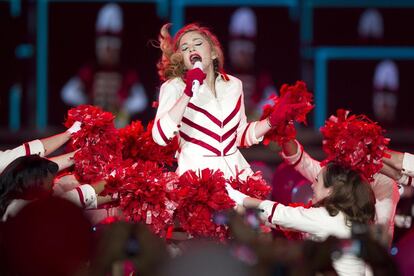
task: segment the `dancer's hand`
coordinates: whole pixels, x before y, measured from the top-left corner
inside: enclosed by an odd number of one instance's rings
[[[226,189],[230,198],[238,205],[243,206],[243,203],[244,199],[248,197],[247,195],[241,192],[234,189],[230,184],[226,184]]]
[[[78,132],[81,128],[82,123],[78,121],[74,122],[72,126],[68,129],[67,128],[67,132],[69,132],[71,134]]]

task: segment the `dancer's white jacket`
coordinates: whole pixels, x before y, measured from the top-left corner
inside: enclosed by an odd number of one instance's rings
[[[259,142],[264,138],[255,136],[255,128],[256,122],[248,123],[246,119],[242,84],[240,80],[232,76],[228,76],[228,81],[224,75],[220,75],[215,79],[216,98],[206,85],[202,84],[198,92],[194,94],[186,108],[180,125],[175,124],[167,113],[182,95],[186,84],[179,77],[167,81],[160,87],[159,104],[152,133],[154,141],[158,144],[164,146],[177,134],[179,138],[179,149],[177,155],[178,167],[176,172],[180,175],[188,170],[197,170],[206,168],[223,170],[226,178],[235,176],[237,171],[244,170],[243,177],[252,173],[249,165],[240,152],[237,147],[248,147]]]
[[[0,151],[0,173],[13,161],[18,158],[22,156],[25,156],[35,154],[44,157],[45,153],[45,150],[43,145],[41,141],[39,140],[34,140],[12,149],[4,151]]]
[[[323,241],[330,236],[334,236],[341,239],[347,239],[351,238],[351,226],[346,221],[345,215],[340,211],[336,216],[331,216],[324,207],[311,208],[295,207],[286,206],[267,200],[266,200],[261,203],[259,207],[263,212],[261,215],[263,219],[272,225],[281,227],[287,229],[297,230],[305,233],[305,239],[309,239],[317,241]],[[365,275],[367,269],[365,263],[351,254],[344,254],[337,260],[333,261],[333,267],[339,275]]]
[[[392,179],[382,174],[376,174],[371,184],[375,195],[376,201],[375,207],[376,211],[376,223],[386,225],[388,228],[388,232],[391,238],[393,237],[394,227],[394,220],[396,209],[400,196],[396,182]],[[293,155],[287,156],[281,151],[281,156],[290,164],[295,166],[295,169],[311,182],[316,178],[321,168],[320,162],[310,157],[303,149],[304,148],[296,141],[299,150]]]
[[[403,156],[402,167],[402,172],[412,177],[414,177],[414,155],[407,152],[405,152]]]
[[[55,186],[53,192],[54,196],[58,196],[72,202],[78,206],[85,209],[92,209],[97,207],[97,196],[94,189],[91,185],[87,184],[79,185],[77,187],[66,190],[62,189],[61,186]],[[6,210],[1,219],[3,222],[12,217],[16,216],[19,211],[31,201],[22,199],[13,199],[7,207]]]

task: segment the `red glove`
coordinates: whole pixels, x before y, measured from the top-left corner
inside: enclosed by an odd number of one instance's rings
[[[269,117],[269,122],[272,127],[279,126],[277,125],[285,124],[290,121],[295,119],[294,117],[298,110],[299,110],[306,107],[307,103],[288,104],[284,101],[281,101],[277,109],[273,110]]]
[[[202,84],[204,79],[206,78],[206,74],[200,69],[199,68],[195,68],[190,70],[185,74],[185,78],[186,86],[184,92],[187,96],[192,97],[193,95],[192,87],[193,85],[193,81],[196,80],[198,81],[200,85]]]

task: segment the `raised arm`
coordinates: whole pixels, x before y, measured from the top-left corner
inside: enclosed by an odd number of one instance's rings
[[[186,85],[183,85],[175,80],[171,80],[166,82],[161,86],[159,98],[159,103],[153,129],[152,130],[152,135],[155,142],[160,145],[164,146],[178,133],[178,129],[187,106],[192,96],[193,96],[192,85],[193,80],[198,80],[201,86],[206,75],[198,68],[196,68],[187,72],[186,79]]]
[[[59,168],[59,172],[60,171],[72,166],[74,163],[74,159],[73,159],[75,152],[75,151],[68,153],[53,157],[52,157],[48,159],[58,164]]]
[[[306,152],[304,150],[297,140],[289,140],[282,144],[282,151],[280,154],[285,161],[286,162],[291,165],[308,180],[311,182],[316,178],[321,169],[320,162],[314,159]]]
[[[384,157],[383,160],[384,163],[396,169],[409,176],[414,177],[414,154],[413,154],[406,152],[403,153],[401,152],[389,150],[387,153],[391,156],[389,158]]]
[[[71,137],[72,134],[75,133],[81,129],[81,123],[79,122],[75,122],[70,128],[63,132],[59,134],[41,139],[39,140],[42,142],[44,149],[44,155],[46,156],[53,152],[58,148],[68,141]]]
[[[234,189],[229,185],[225,185],[230,198],[234,200],[236,204],[248,208],[257,208],[261,210],[261,217],[263,221],[269,224],[305,232],[323,237],[327,235],[329,229],[338,222],[336,221],[345,218],[341,217],[335,218],[330,216],[324,208],[314,208],[292,207],[268,200],[261,200],[249,197],[246,195]]]

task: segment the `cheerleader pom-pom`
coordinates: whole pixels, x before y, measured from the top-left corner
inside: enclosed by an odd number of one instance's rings
[[[77,121],[82,123],[82,128],[77,132],[72,134],[71,144],[76,148],[80,148],[86,146],[90,146],[90,145],[98,142],[102,139],[107,139],[112,136],[115,140],[117,135],[117,131],[114,125],[114,116],[112,113],[103,111],[101,108],[95,106],[87,105],[80,105],[80,106],[73,108],[69,110],[67,115],[67,119],[64,124],[67,128],[71,126]]]
[[[254,174],[247,177],[246,180],[242,180],[239,176],[242,172],[240,172],[235,178],[231,178],[227,181],[233,188],[253,198],[257,198],[262,200],[267,199],[271,191],[271,187],[267,184],[262,175],[262,171],[256,171]]]
[[[82,128],[77,132],[72,134],[70,142],[73,148],[80,149],[74,154],[75,167],[75,171],[77,175],[82,182],[90,183],[105,178],[111,172],[113,167],[117,165],[121,160],[121,149],[117,139],[118,131],[114,126],[114,117],[112,113],[104,111],[98,107],[89,105],[81,105],[69,110],[65,126],[70,126],[76,121],[81,122]]]
[[[179,200],[179,204],[176,211],[176,216],[182,228],[188,233],[195,237],[208,237],[217,239],[222,241],[228,238],[228,226],[215,224],[213,220],[213,215],[217,212],[229,209],[234,207],[234,202],[228,195],[225,187],[226,181],[221,171],[213,171],[209,169],[205,169],[198,173],[190,170],[184,173],[179,179],[177,192],[176,194]]]
[[[296,131],[294,126],[294,122],[303,123],[306,125],[306,116],[313,108],[312,102],[313,96],[307,89],[306,84],[302,81],[298,81],[292,86],[286,84],[282,85],[280,92],[280,98],[275,95],[272,95],[268,98],[273,101],[273,105],[268,104],[264,106],[261,120],[267,118],[269,125],[273,128],[264,136],[264,144],[266,145],[275,140],[278,144],[282,144],[286,141],[294,139],[296,135]]]
[[[350,111],[339,109],[336,116],[331,116],[321,128],[321,132],[323,136],[323,149],[327,156],[326,160],[322,163],[325,164],[333,160],[358,171],[364,175],[367,179],[372,180],[373,175],[379,172],[382,167],[382,158],[387,156],[386,151],[389,139],[384,137],[384,130],[377,124],[364,115],[356,115],[348,116]]]
[[[161,146],[155,143],[152,137],[152,133],[153,121],[150,122],[145,130],[140,121],[135,121],[119,131],[120,141],[122,148],[122,155],[124,160],[129,159],[136,161],[140,160],[145,161],[150,161],[155,162],[161,166],[172,166],[176,160],[175,155],[178,148],[178,138],[174,137],[167,146]]]
[[[134,222],[141,222],[147,224],[154,233],[161,236],[165,236],[168,226],[173,225],[173,214],[178,204],[174,200],[175,185],[178,180],[178,176],[172,172],[163,172],[155,162],[141,162],[135,163],[128,167],[123,168],[121,174],[116,176],[113,180],[108,183],[110,187],[107,192],[117,192],[119,196],[119,207],[123,212],[124,217],[129,221]]]

